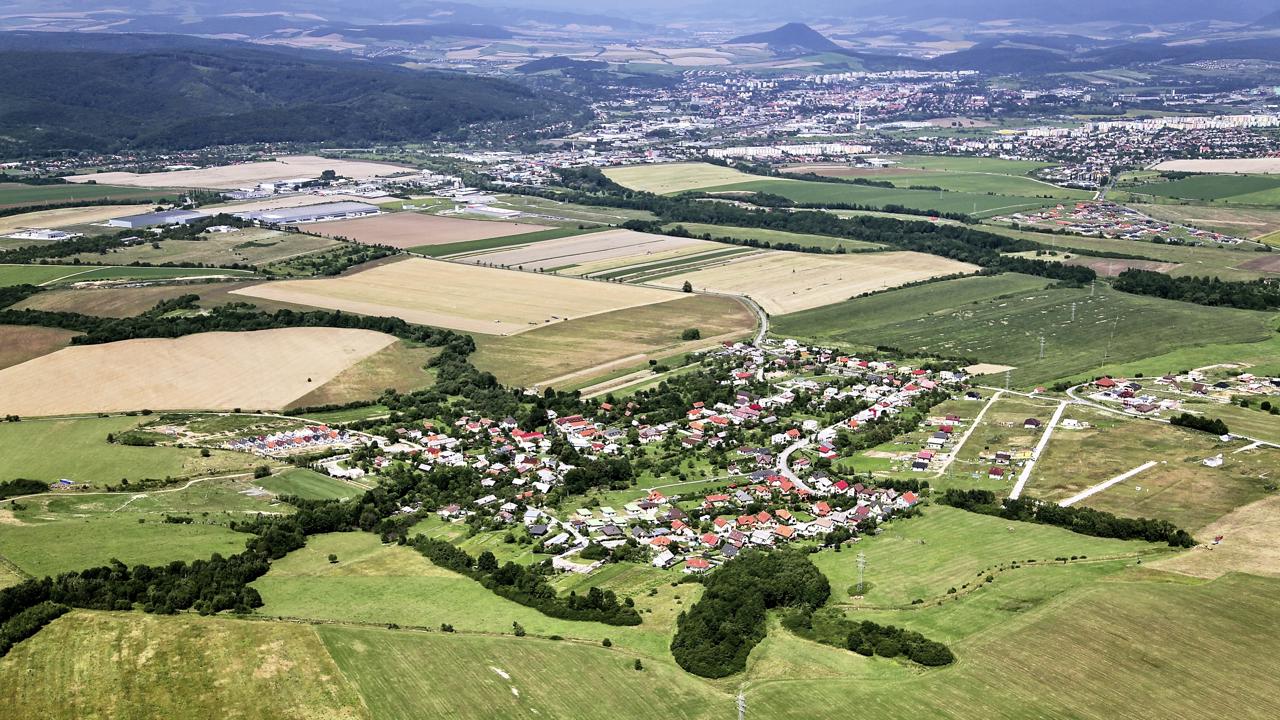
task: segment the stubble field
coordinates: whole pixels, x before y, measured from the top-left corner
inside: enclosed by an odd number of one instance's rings
[[[363,244],[384,245],[404,249],[513,236],[550,229],[548,226],[523,223],[511,223],[446,217],[413,212],[401,212],[354,220],[330,222],[317,225],[311,229],[330,237],[343,237]]]
[[[410,172],[411,168],[373,162],[329,159],[313,156],[287,156],[268,161],[197,169],[152,173],[113,172],[67,177],[69,183],[83,183],[93,180],[100,184],[150,188],[175,187],[209,189],[232,189],[288,179],[319,177],[324,170],[334,170],[338,175],[359,179],[388,176]]]

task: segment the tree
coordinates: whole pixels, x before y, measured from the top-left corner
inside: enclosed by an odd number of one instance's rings
[[[690,281],[685,281],[682,286],[682,292],[689,293],[693,293],[693,287]]]
[[[269,466],[263,465],[255,468],[254,473],[254,479],[260,479],[265,478],[271,475],[271,470]]]
[[[602,642],[602,646],[608,648],[608,647],[612,647],[612,643],[610,639],[608,638],[604,638]]]
[[[526,634],[526,632],[522,625],[517,622],[513,622],[513,632],[516,637],[524,637]]]
[[[683,341],[693,341],[701,339],[701,333],[699,328],[690,328],[683,331],[681,337]]]
[[[634,669],[638,671],[643,671],[643,665],[641,660],[637,658],[634,662]]]
[[[328,563],[334,564],[338,562],[338,555],[331,553],[328,556]]]
[[[476,568],[480,573],[490,574],[496,572],[499,566],[495,556],[491,551],[485,551],[478,556]]]

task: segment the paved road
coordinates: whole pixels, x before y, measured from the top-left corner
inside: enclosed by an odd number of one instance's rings
[[[1148,461],[1142,465],[1089,488],[1071,497],[1059,502],[1059,506],[1068,507],[1097,493],[1109,488],[1159,464],[1157,461]]]
[[[969,427],[954,447],[941,467],[936,473],[937,477],[944,475],[963,447],[971,435],[980,423],[985,414],[1005,391],[997,389],[971,423]]]
[[[1025,466],[1009,496],[1010,500],[1019,498],[1029,478],[1034,467],[1047,445],[1066,407],[1071,403],[1067,400],[1062,400],[1053,414],[1039,442],[1033,451],[1032,456]]]

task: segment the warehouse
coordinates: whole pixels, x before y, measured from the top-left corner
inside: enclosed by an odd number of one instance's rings
[[[186,224],[206,218],[206,214],[198,212],[185,210],[171,210],[166,211],[121,217],[110,220],[106,223],[108,227],[135,229],[169,225]]]
[[[377,206],[356,202],[334,202],[306,206],[265,210],[236,214],[241,219],[257,221],[266,224],[282,225],[358,218],[377,214],[381,211]]]

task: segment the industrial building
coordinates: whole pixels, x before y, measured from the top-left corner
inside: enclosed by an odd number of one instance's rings
[[[332,202],[298,207],[264,210],[235,214],[239,218],[268,224],[281,225],[350,219],[379,214],[380,210],[377,206],[356,202]]]
[[[108,221],[106,226],[118,228],[135,229],[169,225],[186,224],[207,218],[206,214],[198,212],[185,210],[171,210],[116,218]]]

